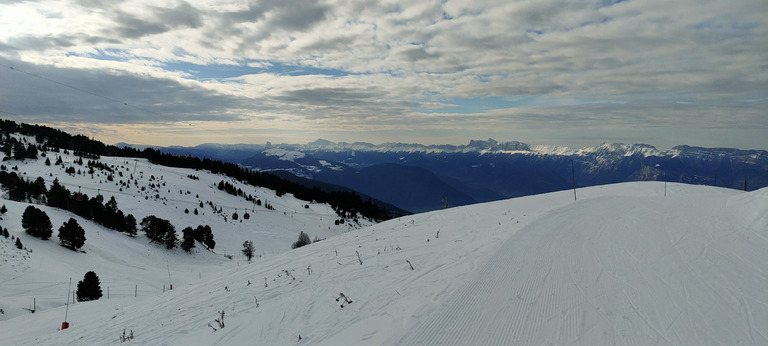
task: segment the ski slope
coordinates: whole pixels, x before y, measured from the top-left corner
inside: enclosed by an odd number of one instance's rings
[[[11,238],[0,238],[0,322],[30,313],[27,309],[36,309],[35,316],[45,310],[65,306],[70,277],[73,281],[70,294],[87,271],[94,271],[99,276],[105,299],[109,288],[110,298],[153,296],[169,289],[171,284],[179,286],[247,261],[240,253],[244,240],[253,241],[257,258],[266,258],[289,250],[302,230],[312,238],[324,238],[374,223],[364,219],[339,225],[334,222],[338,217],[329,205],[300,201],[289,194],[279,197],[271,190],[245,185],[221,174],[155,165],[144,159],[101,157],[98,161],[114,168],[113,181],[107,179],[108,172],[98,169],[88,175],[88,166],[74,163],[79,157],[62,152],[47,152],[51,163],[62,157],[63,165],[45,165],[45,158],[2,161],[8,170],[30,181],[42,176],[49,188],[55,179],[72,192],[81,192],[90,198],[102,194],[105,202],[114,196],[122,212],[135,215],[138,224],[146,216],[153,215],[171,221],[181,241],[183,228],[210,225],[217,245],[211,252],[198,243],[191,255],[178,248],[168,251],[160,244],[151,244],[140,230],[136,238],[111,230],[66,211],[37,204],[50,217],[53,227],[52,237],[45,241],[27,235],[21,227],[22,213],[31,204],[7,200],[7,192],[3,191],[0,203],[8,208],[7,214],[0,215],[0,226],[7,228],[10,234],[20,238],[27,251],[16,249]],[[59,245],[58,228],[70,218],[75,218],[85,231],[86,241],[80,252],[74,252]],[[263,201],[262,207],[217,189],[217,185],[222,179]],[[65,174],[66,167],[75,167],[79,174]],[[239,212],[239,219],[234,221],[231,215]],[[265,208],[266,203],[272,204],[274,210]],[[250,214],[250,219],[243,218],[246,212]]]
[[[636,344],[768,344],[768,189],[750,192],[668,183],[666,198],[662,182],[639,182],[580,189],[575,202],[572,190],[456,208],[405,217],[336,235],[305,247],[247,262],[224,261],[204,266],[202,278],[189,278],[173,290],[136,297],[121,297],[69,305],[69,329],[59,331],[66,307],[58,306],[32,314],[26,313],[0,323],[3,345],[119,344],[123,328],[135,333],[127,344],[180,345],[200,344],[211,345],[340,345],[419,344],[423,345]],[[146,254],[159,263],[145,271],[166,273],[162,254]],[[224,310],[224,329],[213,321]],[[340,292],[353,301],[341,308]],[[62,301],[67,298],[61,294],[49,298]],[[127,266],[118,270],[140,271]],[[25,275],[13,281],[25,282]]]

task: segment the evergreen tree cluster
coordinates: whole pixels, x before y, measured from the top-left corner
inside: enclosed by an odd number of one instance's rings
[[[203,244],[207,249],[212,250],[214,249],[216,243],[213,238],[213,235],[211,227],[207,225],[198,225],[197,228],[187,227],[182,230],[183,237],[180,246],[184,251],[190,252],[195,246],[195,242],[199,242]]]
[[[8,190],[9,199],[22,202],[26,201],[30,202],[34,199],[39,200],[46,195],[47,191],[46,185],[43,178],[39,177],[33,181],[27,180],[21,177],[15,172],[6,172],[6,168],[4,165],[0,167],[0,185],[1,185]]]
[[[70,211],[86,219],[91,220],[107,228],[126,233],[133,236],[137,233],[135,217],[131,214],[125,215],[118,207],[117,202],[113,195],[107,203],[102,204],[103,198],[101,195],[91,198],[86,194],[78,193],[72,193],[55,179],[48,193],[47,198],[48,206],[54,207]]]
[[[6,155],[5,160],[11,159],[22,160],[29,158],[30,159],[37,159],[39,151],[35,144],[29,143],[25,145],[25,144],[19,141],[15,138],[12,137],[2,143],[2,150]]]
[[[140,223],[141,229],[152,242],[166,245],[166,249],[174,249],[177,245],[178,239],[175,227],[167,220],[151,215],[144,218]]]
[[[360,215],[375,220],[385,220],[391,218],[386,209],[379,206],[370,199],[364,200],[357,194],[352,192],[328,191],[322,190],[316,187],[312,188],[290,181],[269,173],[260,172],[244,168],[236,164],[206,158],[202,159],[196,157],[165,154],[153,148],[148,148],[141,151],[131,148],[121,148],[104,144],[81,135],[71,135],[62,131],[39,125],[17,124],[12,121],[0,119],[0,134],[18,133],[29,136],[35,136],[38,143],[43,143],[42,149],[56,151],[60,149],[69,150],[77,149],[74,153],[82,157],[97,159],[103,155],[122,157],[132,157],[148,159],[152,163],[171,167],[186,168],[210,171],[215,174],[221,173],[246,184],[267,188],[275,191],[279,197],[289,192],[299,199],[306,201],[313,201],[330,204],[341,216]]]

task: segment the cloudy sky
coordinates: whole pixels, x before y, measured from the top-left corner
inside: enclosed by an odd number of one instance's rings
[[[600,0],[257,0],[150,0],[1,0],[0,5],[0,118],[48,125],[111,142],[163,145],[193,145],[203,143],[305,143],[313,140],[463,144],[474,138],[581,147],[607,142],[646,143],[665,149],[679,144],[768,150],[768,0],[634,0],[622,1]]]

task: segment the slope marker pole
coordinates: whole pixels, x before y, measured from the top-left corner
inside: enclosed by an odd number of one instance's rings
[[[66,301],[65,316],[65,320],[62,324],[62,328],[60,329],[66,329],[70,326],[69,325],[67,321],[68,315],[69,295],[69,292],[71,288],[71,276],[69,280],[68,296]],[[74,293],[73,295],[73,300],[74,298]]]
[[[574,162],[572,158],[571,162],[572,164],[572,174],[573,182],[574,198],[575,202],[577,200],[576,191],[575,177],[575,173]]]

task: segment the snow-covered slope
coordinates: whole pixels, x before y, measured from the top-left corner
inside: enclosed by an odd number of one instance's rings
[[[225,261],[206,269],[201,278],[187,280],[170,291],[118,297],[68,306],[69,329],[59,331],[66,309],[61,306],[3,321],[0,326],[3,344],[117,344],[124,328],[135,333],[129,343],[164,345],[214,344],[229,345],[467,344],[768,344],[768,226],[768,190],[749,192],[679,184],[665,184],[658,182],[642,182],[578,189],[578,201],[567,191],[449,209],[397,219],[330,237],[312,245],[250,262]],[[147,268],[124,267],[120,269],[157,277],[167,274],[163,256],[148,254],[153,260],[141,260]],[[27,284],[30,289],[66,283],[65,278],[51,278],[46,282],[35,282],[21,275],[13,281]],[[65,301],[66,292],[57,288],[51,301]],[[224,328],[214,321],[224,311]],[[36,270],[54,270],[47,261]],[[345,304],[340,292],[353,302]],[[0,293],[10,287],[3,282]],[[31,256],[45,256],[36,250]]]
[[[180,240],[182,228],[207,225],[211,227],[216,245],[211,253],[200,244],[189,254],[178,248],[168,251],[163,245],[151,244],[141,231],[135,238],[108,229],[66,211],[37,204],[35,206],[45,211],[52,221],[53,235],[47,242],[30,236],[21,227],[22,212],[30,204],[7,200],[5,194],[0,201],[9,210],[1,216],[0,226],[7,228],[12,236],[20,238],[27,251],[16,249],[11,238],[0,237],[0,295],[0,321],[30,313],[25,309],[36,309],[35,317],[45,310],[65,305],[69,278],[73,278],[72,291],[87,271],[95,271],[100,278],[105,298],[109,287],[110,298],[152,296],[168,288],[185,284],[245,261],[240,251],[245,240],[253,241],[256,257],[266,258],[289,250],[301,231],[313,238],[324,238],[373,223],[364,219],[337,225],[338,217],[330,206],[298,200],[289,194],[279,197],[271,190],[246,185],[224,176],[202,171],[172,168],[150,164],[146,160],[108,157],[101,157],[98,161],[113,168],[112,181],[107,179],[109,172],[96,168],[93,174],[88,173],[87,158],[82,166],[74,162],[79,158],[70,154],[50,152],[46,154],[53,163],[61,156],[63,165],[45,165],[45,158],[3,161],[7,170],[32,181],[41,176],[49,187],[57,177],[60,183],[73,192],[80,192],[91,198],[101,193],[105,202],[114,196],[122,212],[134,215],[139,223],[148,214],[169,220],[175,227]],[[81,252],[74,252],[59,245],[57,236],[59,227],[72,216],[85,229],[86,241]],[[223,180],[263,201],[261,206],[218,189],[217,184]],[[72,166],[81,173],[67,174],[63,170]],[[238,212],[238,221],[231,217]],[[267,203],[275,209],[266,209]]]

